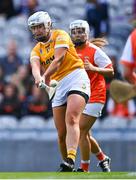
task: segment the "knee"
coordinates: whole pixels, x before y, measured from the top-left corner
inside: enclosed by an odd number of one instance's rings
[[[85,127],[87,126],[80,126],[80,139],[85,139],[87,137],[88,133],[88,128]]]
[[[87,136],[88,132],[85,130],[80,130],[80,140],[85,139]]]
[[[77,124],[78,126],[79,122],[79,116],[78,112],[74,111],[75,112],[71,112],[67,113],[67,122],[66,123],[71,126],[73,126]]]

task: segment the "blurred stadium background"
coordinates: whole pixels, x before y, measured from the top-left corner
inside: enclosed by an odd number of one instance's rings
[[[53,26],[57,28],[62,28],[68,32],[69,23],[76,19],[87,19],[87,12],[90,7],[94,13],[95,7],[93,1],[79,0],[21,0],[1,0],[0,3],[0,171],[56,171],[61,159],[58,149],[57,142],[57,134],[54,126],[51,107],[47,94],[35,87],[31,74],[31,70],[29,64],[29,54],[32,48],[35,43],[32,39],[31,35],[27,27],[27,19],[29,15],[38,10],[48,11],[53,21]],[[104,109],[102,117],[95,124],[92,133],[100,143],[103,149],[112,159],[112,163],[111,167],[112,171],[136,171],[136,157],[135,153],[136,147],[136,99],[133,99],[123,104],[116,104],[110,96],[108,90],[111,79],[106,79],[107,85],[107,102]],[[136,0],[98,0],[102,13],[107,12],[99,24],[99,33],[96,31],[98,30],[94,23],[90,28],[92,35],[106,38],[110,44],[103,48],[113,61],[115,69],[115,78],[122,79],[121,72],[121,68],[119,64],[120,57],[127,38],[131,31],[135,28],[136,6]],[[90,171],[101,171],[97,166],[96,158],[92,156],[91,161]],[[79,154],[78,152],[77,167],[79,164]]]

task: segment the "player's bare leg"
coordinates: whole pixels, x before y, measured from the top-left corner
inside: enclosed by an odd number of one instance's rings
[[[58,107],[55,107],[53,111],[54,112],[55,110],[55,113],[53,113],[54,117],[54,120],[55,124],[58,134],[58,143],[62,158],[64,161],[67,157],[67,153],[66,142],[66,131],[65,118],[66,106],[62,106]]]
[[[53,111],[55,119],[55,123],[58,131],[60,141],[61,139],[62,141],[62,133],[64,136],[66,131],[66,141],[67,157],[64,163],[61,164],[61,170],[59,171],[73,171],[74,169],[74,165],[77,149],[78,146],[80,133],[79,124],[80,117],[86,104],[85,99],[80,95],[76,94],[72,94],[68,96],[66,113],[65,118],[66,128],[64,131],[64,125],[62,121],[62,120],[64,117],[64,109],[61,108],[63,107],[58,108],[54,108]],[[63,151],[63,158],[65,157],[66,153],[65,151],[65,154],[63,149],[61,152]],[[56,118],[62,118],[61,119],[61,124],[60,121],[60,119],[58,124],[57,120],[58,122],[58,119]],[[62,142],[61,147],[64,147],[64,143],[63,144]],[[57,115],[62,113],[63,111],[63,115]],[[61,125],[62,125],[60,128],[59,122]]]
[[[99,161],[98,165],[100,166],[103,172],[110,172],[111,171],[110,168],[110,163],[111,159],[107,156],[105,154],[100,147],[98,143],[95,138],[90,135],[88,135],[90,139],[91,147],[91,152],[96,155],[96,156]]]
[[[88,171],[89,169],[90,159],[91,145],[90,140],[88,134],[89,131],[94,123],[96,119],[97,118],[93,117],[90,120],[90,116],[83,114],[82,114],[80,122],[80,139],[79,143],[81,155],[81,169],[85,170],[83,171]]]
[[[78,169],[78,171],[89,171],[90,157],[90,149],[92,153],[96,155],[96,156],[99,161],[98,165],[100,166],[103,172],[110,172],[110,158],[104,154],[99,145],[97,141],[91,136],[90,137],[89,131],[95,122],[96,121],[96,117],[90,116],[83,114],[80,123],[80,129],[81,133],[80,138],[80,143],[81,161],[81,168]]]

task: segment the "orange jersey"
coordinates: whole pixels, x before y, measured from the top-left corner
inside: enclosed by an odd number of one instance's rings
[[[121,64],[123,64],[131,68],[133,72],[134,67],[135,69],[136,67],[136,28],[135,31],[134,29],[128,38],[125,46],[123,52],[121,59]]]
[[[128,75],[131,80],[135,85],[136,81],[136,29],[134,30],[133,30],[131,34],[129,36],[126,43],[122,54],[120,63],[124,65],[131,70],[129,71],[133,73],[131,75],[131,73]]]
[[[61,79],[73,71],[78,68],[84,68],[83,62],[82,61],[77,54],[73,44],[70,38],[70,37],[65,31],[61,30],[52,30],[51,35],[51,37],[48,42],[44,43],[40,42],[34,47],[31,53],[31,59],[32,61],[34,57],[38,57],[41,63],[41,64],[44,68],[46,70],[54,59],[55,48],[64,47],[68,48],[67,52],[61,64],[59,69],[51,76],[51,79],[59,80]]]
[[[84,62],[86,60],[91,61],[89,62],[95,66],[103,68],[110,67],[112,67],[112,63],[111,61],[105,53],[99,48],[91,43],[87,43],[82,49],[80,48],[78,48],[76,49],[79,56],[83,61]],[[106,85],[105,80],[103,76],[103,75],[94,72],[88,71],[87,72],[90,79],[91,85],[91,93],[90,102],[92,103],[96,102],[99,103],[105,103],[106,99]]]

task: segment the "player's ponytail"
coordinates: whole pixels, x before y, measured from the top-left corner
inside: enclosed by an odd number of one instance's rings
[[[91,43],[101,48],[106,45],[108,45],[108,41],[106,39],[102,38],[92,38],[94,39],[90,39],[90,43]]]

